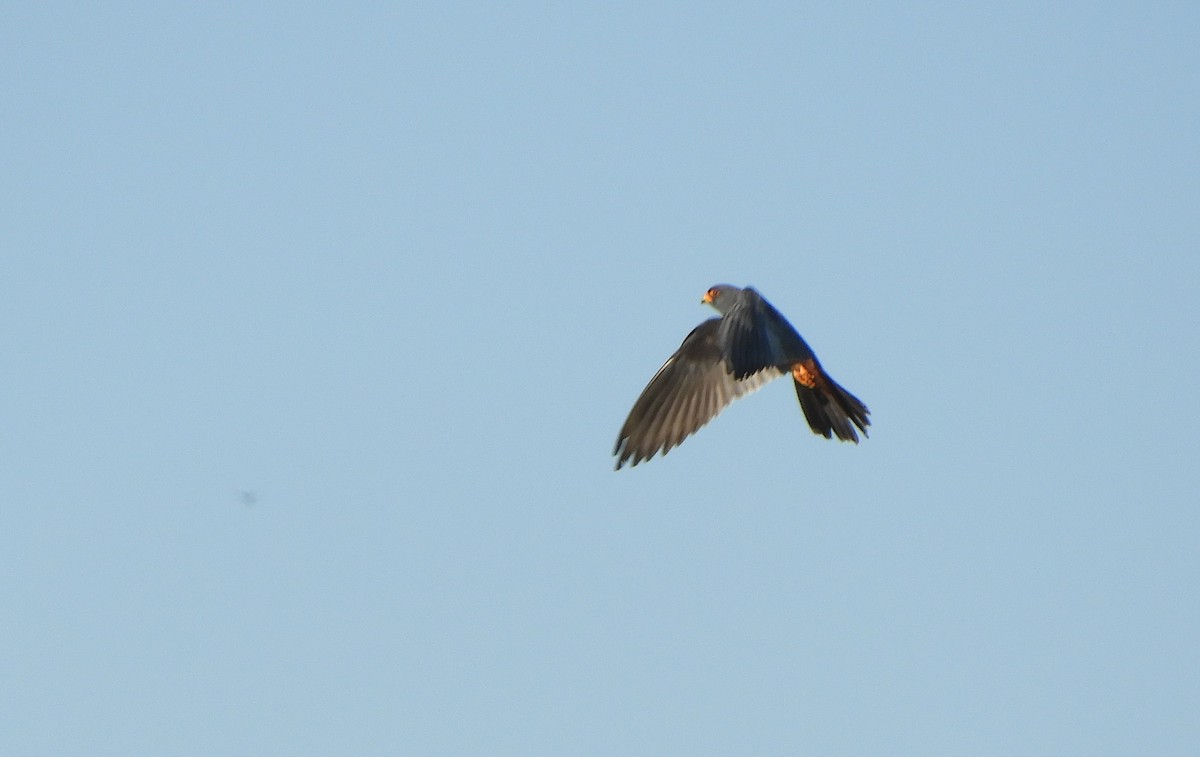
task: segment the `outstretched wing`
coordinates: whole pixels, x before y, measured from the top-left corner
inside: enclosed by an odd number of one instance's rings
[[[694,329],[685,339],[680,347],[663,365],[650,381],[634,405],[620,432],[613,454],[619,457],[615,466],[618,470],[627,462],[634,466],[661,451],[663,455],[710,421],[735,399],[754,391],[772,379],[783,375],[783,371],[773,367],[758,371],[743,380],[737,380],[730,371],[720,339],[721,322],[728,317],[707,320]]]
[[[774,368],[787,372],[793,364],[813,357],[812,351],[788,321],[754,289],[747,287],[739,292],[737,301],[726,313],[719,326],[717,339],[725,347],[727,359],[735,379],[743,379],[765,369]]]

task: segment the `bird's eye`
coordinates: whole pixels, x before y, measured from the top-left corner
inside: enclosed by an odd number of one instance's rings
[[[708,290],[708,296],[712,299],[716,299],[719,293],[715,288]]]

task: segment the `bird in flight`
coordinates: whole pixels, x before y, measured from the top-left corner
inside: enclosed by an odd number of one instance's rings
[[[809,346],[788,321],[754,289],[721,284],[710,287],[701,300],[716,309],[722,317],[709,319],[697,326],[652,378],[632,408],[620,432],[613,454],[617,456],[616,471],[627,463],[632,467],[661,451],[664,455],[714,418],[735,399],[751,393],[773,379],[790,374],[803,412],[813,433],[857,443],[856,427],[866,437],[869,411],[864,404],[834,381],[824,370]]]

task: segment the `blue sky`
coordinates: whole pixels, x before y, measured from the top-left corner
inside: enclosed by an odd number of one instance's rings
[[[1196,376],[1200,365],[1200,12],[1191,4],[824,5],[608,4],[108,4],[101,7],[21,3],[1,10],[0,332],[5,390],[0,395],[0,551],[2,751],[14,754],[1193,754],[1200,749],[1200,535]],[[855,448],[812,436],[785,381],[741,401],[669,456],[614,474],[610,454],[617,430],[646,381],[706,312],[698,297],[718,281],[756,285],[808,339],[832,375],[872,407],[872,438]]]

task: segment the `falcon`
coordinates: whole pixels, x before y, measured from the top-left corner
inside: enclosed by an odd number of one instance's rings
[[[700,324],[685,338],[677,351],[658,370],[635,403],[620,432],[613,454],[617,457],[616,471],[627,463],[632,467],[660,452],[664,455],[714,418],[734,400],[751,393],[775,378],[791,374],[800,406],[813,433],[857,444],[859,430],[866,437],[869,411],[862,402],[835,382],[825,371],[809,346],[788,321],[754,289],[721,284],[710,287],[701,300],[721,314]]]

